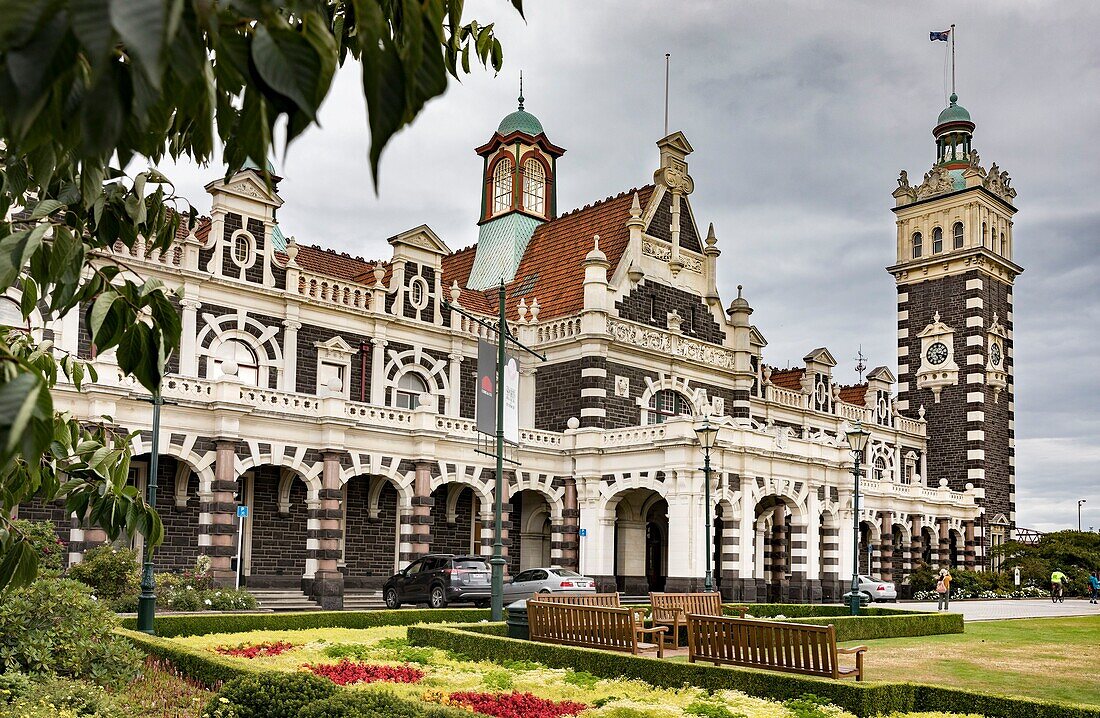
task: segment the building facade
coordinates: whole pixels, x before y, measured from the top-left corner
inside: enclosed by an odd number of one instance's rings
[[[109,352],[97,353],[76,317],[35,316],[26,328],[95,363],[100,379],[80,392],[62,386],[57,405],[89,420],[108,414],[122,429],[142,431],[134,441],[133,481],[144,489],[151,452],[159,453],[158,505],[167,533],[156,559],[159,569],[183,569],[201,555],[211,556],[219,583],[299,589],[326,607],[342,606],[344,594],[375,590],[395,571],[428,552],[492,553],[494,463],[480,452],[474,421],[477,343],[487,330],[443,305],[444,300],[491,321],[503,280],[510,329],[546,357],[520,356],[520,441],[505,479],[503,540],[510,572],[553,563],[596,577],[602,588],[629,592],[700,589],[709,562],[721,592],[730,600],[838,600],[853,572],[854,511],[859,513],[859,571],[899,581],[917,565],[982,566],[991,511],[1012,527],[1011,378],[1011,231],[1008,177],[941,153],[926,182],[916,189],[899,180],[898,203],[899,377],[886,367],[873,368],[864,384],[844,387],[832,378],[836,361],[825,347],[809,351],[801,368],[778,370],[765,361],[766,342],[742,293],[725,305],[717,292],[719,241],[712,225],[704,232],[691,203],[690,144],[680,131],[660,139],[653,181],[560,215],[555,189],[564,152],[522,103],[477,152],[484,160],[478,243],[456,251],[424,224],[390,238],[391,257],[374,262],[285,239],[275,219],[283,200],[254,167],[209,184],[211,213],[164,254],[128,253],[128,265],[181,291],[182,346],[170,362],[159,444],[152,447],[150,407],[138,386],[122,375]],[[54,519],[74,561],[104,536],[78,525],[60,506],[21,506],[23,517]],[[859,507],[853,505],[852,459],[844,433],[858,421],[871,430]],[[909,235],[950,225],[963,222],[963,245],[916,254]],[[696,429],[704,420],[719,426],[708,507]],[[974,231],[979,223],[1005,233],[998,254]],[[938,144],[973,131],[940,120]],[[6,323],[20,296],[14,289],[2,307]],[[703,537],[710,512],[712,546]]]

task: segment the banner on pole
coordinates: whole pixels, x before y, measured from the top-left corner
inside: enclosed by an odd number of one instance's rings
[[[494,435],[496,430],[495,413],[496,409],[495,400],[496,369],[497,355],[496,346],[479,338],[478,348],[476,403],[476,428],[479,433]]]
[[[519,382],[520,375],[517,359],[513,356],[506,356],[504,371],[504,440],[513,444],[519,444],[519,429],[518,406]]]

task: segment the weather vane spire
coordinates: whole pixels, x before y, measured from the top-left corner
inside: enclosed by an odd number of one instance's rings
[[[521,112],[524,110],[523,82],[523,74],[521,69],[519,76],[519,85],[518,108]]]
[[[857,353],[857,362],[855,368],[859,377],[859,380],[862,384],[863,378],[863,373],[866,368],[866,358],[862,352],[862,347],[860,343]]]

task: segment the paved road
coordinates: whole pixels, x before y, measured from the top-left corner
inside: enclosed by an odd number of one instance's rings
[[[1030,599],[1026,600],[977,600],[953,601],[950,605],[951,612],[962,613],[965,621],[977,621],[1025,618],[1095,615],[1100,617],[1100,605],[1092,604],[1086,599],[1068,599],[1063,603],[1054,604],[1048,599]],[[920,610],[935,610],[936,602],[899,602],[896,607]]]

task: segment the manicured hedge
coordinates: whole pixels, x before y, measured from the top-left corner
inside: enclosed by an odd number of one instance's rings
[[[834,625],[839,642],[958,633],[964,633],[962,614],[920,612],[874,607],[861,608],[860,615],[852,617],[847,607],[804,604],[748,604],[748,614],[757,618],[773,618],[782,615],[784,620],[814,625]],[[731,604],[723,607],[726,615],[738,615],[739,605]]]
[[[537,661],[549,666],[585,671],[604,678],[636,678],[657,686],[675,688],[687,684],[713,690],[734,689],[756,696],[783,701],[810,693],[823,697],[861,717],[894,712],[930,711],[934,710],[967,713],[978,711],[992,718],[1100,718],[1100,708],[1016,698],[1000,697],[954,689],[908,683],[860,682],[813,678],[777,672],[674,662],[620,653],[531,642],[493,635],[480,625],[474,630],[451,626],[409,626],[408,635],[410,643],[451,650],[476,659]]]
[[[128,629],[117,629],[117,633],[121,634],[149,655],[168,661],[185,675],[209,688],[215,687],[225,682],[242,677],[259,675],[264,672],[260,665],[252,665],[239,661],[235,662],[216,654],[189,648],[181,644],[162,637],[156,637]]]
[[[418,623],[475,623],[490,618],[490,609],[452,609],[427,610],[331,611],[244,614],[240,613],[222,614],[169,615],[159,616],[155,619],[154,628],[158,636],[167,637],[188,636],[215,633],[232,633],[262,630],[297,630],[334,627],[356,629],[410,625]],[[122,619],[122,626],[127,629],[136,629],[136,617]]]

